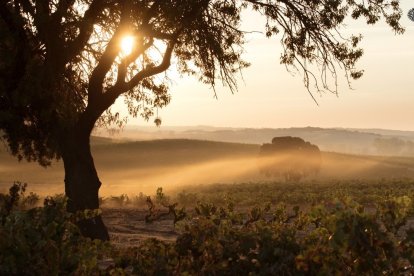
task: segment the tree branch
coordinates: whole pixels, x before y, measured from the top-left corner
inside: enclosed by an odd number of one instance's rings
[[[35,11],[34,7],[30,1],[26,0],[19,0],[21,1],[17,1],[22,7],[24,12],[26,12],[30,14],[30,15],[34,17],[35,13]]]
[[[107,1],[101,0],[94,0],[90,5],[88,9],[85,13],[79,27],[79,34],[67,47],[66,52],[67,62],[71,61],[74,58],[81,53],[82,49],[84,48],[93,32],[93,27],[102,11],[106,8],[108,4]]]
[[[13,64],[12,70],[4,71],[3,69],[1,72],[3,78],[3,74],[8,76],[9,80],[5,83],[7,88],[7,92],[10,93],[18,86],[20,81],[24,76],[25,71],[27,62],[30,55],[30,48],[28,48],[29,42],[28,34],[25,29],[25,23],[20,13],[14,13],[11,11],[11,7],[7,5],[3,0],[0,4],[0,17],[5,24],[7,29],[8,28],[12,36],[16,36],[17,43],[15,43],[17,52],[16,52]],[[15,6],[15,10],[17,9]]]
[[[20,37],[22,35],[26,36],[25,33],[24,27],[23,20],[20,14],[13,14],[10,10],[7,4],[3,1],[1,1],[0,4],[0,16],[2,20],[6,23],[7,28],[12,32],[10,33],[18,33]],[[19,19],[18,21],[14,19],[15,15]]]
[[[34,19],[36,27],[38,30],[40,36],[44,41],[44,42],[48,47],[49,41],[48,42],[49,39],[47,34],[48,32],[49,22],[50,18],[49,11],[48,3],[46,1],[40,0],[36,0],[35,2],[35,6],[36,12],[34,15]]]
[[[55,12],[52,15],[52,20],[53,24],[57,25],[60,24],[61,21],[63,17],[67,15],[68,9],[73,5],[74,5],[75,0],[59,0],[59,3],[57,4],[57,8]]]
[[[134,76],[128,83],[126,83],[127,88],[126,91],[131,89],[137,85],[141,81],[145,78],[151,76],[155,75],[164,71],[168,69],[171,63],[171,59],[173,51],[174,48],[176,44],[176,40],[172,40],[168,45],[166,50],[162,61],[159,65],[151,67],[146,68],[141,71]]]
[[[148,49],[152,46],[154,41],[152,37],[148,40],[150,41],[144,44],[141,38],[141,43],[135,47],[135,52],[134,50],[131,54],[124,58],[118,66],[118,70],[117,81],[115,85],[116,86],[120,86],[125,85],[125,79],[127,71],[128,66],[133,62]]]
[[[102,95],[103,91],[103,85],[106,74],[109,72],[115,60],[119,53],[119,44],[120,38],[125,27],[128,27],[128,24],[130,24],[130,19],[131,11],[127,3],[122,9],[121,18],[118,26],[111,38],[104,52],[100,58],[98,64],[93,71],[90,78],[88,90],[88,105],[96,105],[98,102],[98,97]]]
[[[116,85],[108,89],[106,93],[103,94],[103,110],[105,110],[114,103],[114,102],[121,94],[126,92],[132,89],[139,84],[142,80],[146,78],[160,73],[166,71],[169,67],[171,63],[172,54],[175,46],[177,42],[175,38],[174,40],[170,41],[164,54],[162,62],[156,66],[152,66],[145,68],[139,72],[133,77],[132,77],[130,81],[126,83]],[[178,36],[178,34],[175,35]]]

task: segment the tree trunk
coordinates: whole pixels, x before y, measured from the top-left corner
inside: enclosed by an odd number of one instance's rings
[[[64,163],[65,175],[65,192],[68,199],[68,203],[67,207],[68,211],[73,213],[89,209],[95,210],[99,208],[99,200],[98,193],[101,183],[98,177],[95,167],[90,148],[89,134],[87,131],[82,134],[76,133],[66,138],[62,152],[62,158]],[[80,221],[78,225],[81,231],[82,235],[94,239],[109,240],[108,232],[100,215],[93,218]]]

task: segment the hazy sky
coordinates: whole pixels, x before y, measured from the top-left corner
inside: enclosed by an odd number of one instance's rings
[[[364,37],[362,44],[365,53],[357,67],[366,70],[363,78],[352,83],[353,90],[349,89],[343,78],[339,87],[339,96],[327,93],[320,96],[314,94],[320,106],[317,106],[305,89],[300,73],[293,76],[279,62],[281,51],[279,37],[269,40],[261,34],[248,35],[249,42],[245,47],[246,52],[244,59],[251,62],[251,66],[243,71],[244,80],[240,79],[238,92],[232,95],[227,88],[217,86],[218,99],[214,99],[214,92],[207,86],[199,83],[195,78],[187,77],[177,79],[171,88],[172,99],[171,104],[158,112],[165,126],[207,125],[229,127],[269,127],[273,128],[310,126],[324,127],[386,128],[391,129],[414,130],[414,23],[407,18],[408,11],[414,7],[414,0],[401,0],[401,5],[404,14],[401,22],[406,29],[404,35],[396,35],[384,24],[369,26],[359,23],[348,24],[344,31],[357,34],[362,33]],[[244,23],[244,30],[262,30],[262,25],[257,17],[248,16]],[[129,125],[153,125],[152,119],[147,123],[141,118],[134,119],[130,118]]]

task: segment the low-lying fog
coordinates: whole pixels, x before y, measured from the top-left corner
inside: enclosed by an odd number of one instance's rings
[[[273,180],[284,181],[283,176],[267,176],[259,172],[258,149],[247,146],[244,152],[230,152],[218,147],[207,149],[203,152],[189,148],[172,150],[167,147],[158,147],[157,152],[134,151],[132,147],[128,155],[118,148],[104,147],[94,152],[97,170],[103,184],[100,192],[101,196],[128,194],[137,194],[141,192],[145,194],[153,194],[158,187],[162,187],[166,193],[182,189],[182,186],[218,183],[231,183],[269,181]],[[391,178],[414,177],[414,158],[394,158],[347,155],[332,153],[322,153],[320,172],[316,175],[312,174],[300,181],[317,179],[378,178]],[[63,193],[64,189],[63,181],[64,175],[62,162],[53,163],[52,167],[45,169],[34,163],[23,162],[19,163],[12,157],[8,156],[3,152],[0,156],[0,191],[4,193],[14,181],[28,182],[29,186],[28,190],[43,195]],[[281,157],[280,161],[273,158],[261,160],[260,166],[266,165],[270,167],[274,164],[286,164],[285,157]],[[306,159],[305,155],[300,159]]]

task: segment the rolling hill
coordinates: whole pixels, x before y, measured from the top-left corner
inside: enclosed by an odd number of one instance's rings
[[[322,150],[354,154],[377,155],[389,155],[414,156],[414,131],[408,131],[387,130],[373,129],[357,129],[308,127],[300,128],[224,128],[197,126],[199,127],[163,127],[159,128],[153,127],[137,127],[131,126],[122,131],[112,137],[117,138],[125,138],[133,140],[176,139],[192,139],[229,142],[238,143],[261,144],[270,142],[273,137],[280,136],[297,136],[319,146]],[[378,147],[378,140],[394,143],[397,142],[395,147],[388,147],[385,151]],[[398,145],[405,142],[406,146]]]
[[[175,139],[128,142],[108,139],[94,138],[92,148],[96,166],[102,182],[101,195],[128,193],[153,192],[158,187],[163,186],[167,191],[172,190],[180,186],[195,184],[230,183],[268,181],[270,179],[259,174],[257,164],[259,145],[182,139]],[[414,177],[414,158],[408,157],[389,157],[343,154],[331,152],[322,152],[322,173],[314,179],[365,179]],[[47,194],[62,193],[64,175],[62,161],[54,162],[51,167],[43,168],[34,163],[19,162],[8,154],[3,148],[0,152],[0,190],[5,190],[16,180],[29,183],[30,189],[41,194]]]

